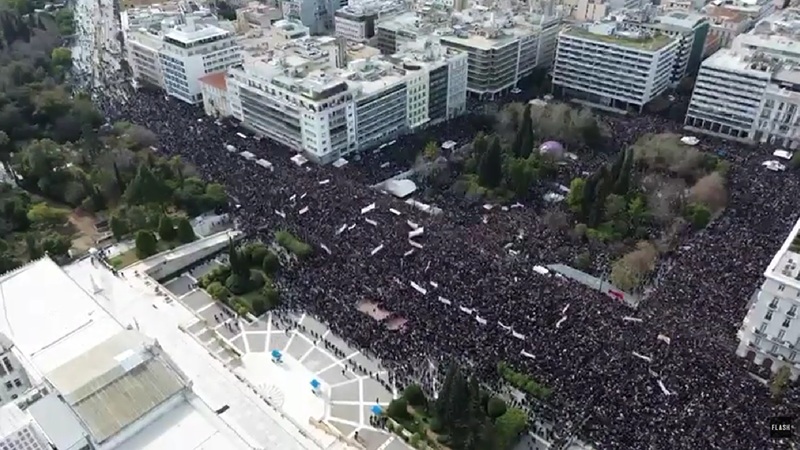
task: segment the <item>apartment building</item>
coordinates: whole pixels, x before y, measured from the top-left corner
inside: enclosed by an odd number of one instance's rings
[[[334,50],[341,47],[334,38],[310,39],[291,43],[271,59],[229,70],[227,93],[232,114],[255,131],[305,153],[310,159],[322,163],[328,163],[360,150],[373,147],[414,129],[446,120],[464,112],[466,107],[467,55],[433,43],[421,43],[395,55],[350,61],[345,66]],[[320,44],[319,39],[329,40],[327,44]]]
[[[575,98],[607,108],[620,110],[635,109],[641,111],[645,105],[669,87],[679,47],[679,40],[658,32],[624,30],[615,21],[586,26],[572,26],[560,32],[552,81],[554,88],[566,96]]]
[[[381,21],[393,17],[406,11],[405,4],[387,0],[370,0],[366,1],[352,2],[348,5],[336,11],[334,19],[335,29],[335,35],[343,37],[351,42],[366,42],[376,34],[376,25]]]
[[[547,69],[552,65],[558,35],[562,22],[561,18],[551,13],[530,13],[517,5],[507,9],[499,8],[477,7],[461,11],[443,11],[409,12],[380,23],[377,28],[377,46],[385,54],[391,54],[402,49],[406,43],[415,41],[422,36],[431,36],[438,40],[443,46],[466,53],[468,57],[468,93],[481,98],[493,98],[515,88],[520,79],[530,74],[537,68]]]
[[[233,32],[211,25],[196,24],[192,17],[188,17],[186,23],[164,31],[141,30],[130,32],[126,43],[128,47],[128,59],[135,81],[143,81],[163,88],[168,94],[188,103],[198,103],[202,101],[201,87],[198,80],[205,75],[224,71],[230,67],[242,64],[243,58]]]
[[[800,359],[797,354],[800,347],[800,320],[798,320],[798,310],[800,303],[800,221],[798,221],[764,272],[765,279],[761,287],[751,300],[748,311],[738,332],[739,344],[736,352],[738,356],[747,358],[757,364],[769,367],[774,373],[782,367],[789,367],[792,379],[796,380],[800,374]]]
[[[734,38],[731,49],[723,49],[704,61],[699,72],[685,122],[687,126],[693,129],[747,142],[759,142],[779,145],[794,149],[800,146],[800,134],[797,129],[800,124],[800,52],[796,36],[800,29],[800,9],[790,8],[779,12],[759,22],[751,32]]]

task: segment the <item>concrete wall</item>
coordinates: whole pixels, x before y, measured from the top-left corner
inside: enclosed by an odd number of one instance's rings
[[[217,233],[182,246],[153,256],[141,262],[144,267],[148,267],[144,271],[155,280],[162,280],[181,271],[181,270],[199,260],[207,257],[224,249],[228,244],[230,239],[238,240],[242,238],[243,234],[237,230],[230,230]]]

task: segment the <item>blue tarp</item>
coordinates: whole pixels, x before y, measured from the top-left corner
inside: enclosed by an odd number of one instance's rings
[[[320,383],[317,379],[312,379],[310,383],[313,389],[317,389],[319,388],[321,384]]]
[[[382,414],[383,410],[382,409],[379,405],[373,405],[371,409],[371,411],[374,415],[378,415]]]
[[[276,350],[272,350],[271,354],[274,359],[281,359],[282,354],[281,353],[279,350],[275,349]]]

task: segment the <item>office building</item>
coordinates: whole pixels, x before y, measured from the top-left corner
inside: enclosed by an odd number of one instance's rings
[[[566,96],[577,98],[592,104],[618,110],[634,109],[641,111],[645,105],[668,88],[677,56],[679,45],[678,39],[657,32],[623,30],[615,21],[586,26],[572,26],[560,32],[552,81],[554,88]]]
[[[720,49],[730,47],[734,38],[750,30],[754,22],[752,18],[742,12],[733,10],[722,6],[705,8],[705,14],[711,23],[711,28],[706,46],[705,56],[709,56]]]
[[[0,334],[0,404],[4,404],[16,400],[24,395],[31,387],[31,383],[27,374],[14,351],[14,343],[4,335]]]
[[[434,36],[443,46],[468,53],[468,93],[483,98],[493,98],[515,88],[520,79],[532,73],[536,69],[548,69],[552,64],[559,30],[562,22],[560,18],[552,13],[552,8],[541,13],[530,12],[527,6],[510,4],[503,7],[476,7],[462,11],[436,10],[406,13],[380,23],[377,30],[378,47],[385,55],[400,51],[405,43],[414,41],[423,36]]]
[[[738,356],[747,358],[757,364],[769,367],[775,372],[782,367],[790,367],[792,379],[796,380],[800,374],[800,359],[797,354],[800,349],[800,320],[798,320],[798,308],[800,308],[800,221],[798,221],[764,272],[765,279],[761,287],[751,299],[749,308],[738,334],[739,344],[736,352]]]
[[[162,87],[168,94],[188,103],[198,103],[203,101],[199,79],[205,75],[224,71],[229,67],[243,64],[243,58],[238,44],[233,33],[212,25],[202,25],[195,23],[192,17],[188,17],[186,23],[164,31],[139,30],[129,33],[126,41],[128,48],[128,60],[135,80]]]
[[[466,101],[467,55],[429,42],[420,44],[395,55],[350,61],[345,66],[337,54],[341,47],[334,38],[318,38],[287,43],[279,54],[266,61],[250,64],[230,70],[227,82],[230,107],[233,115],[257,132],[305,153],[310,159],[322,163],[328,163],[360,150],[377,146],[413,129],[446,120],[464,112]]]
[[[281,5],[284,18],[298,21],[309,28],[312,34],[318,35],[334,30],[334,15],[337,10],[347,5],[347,0],[282,0]]]
[[[365,1],[354,2],[336,11],[334,19],[335,27],[335,35],[343,37],[351,42],[365,42],[372,38],[376,33],[376,24],[389,18],[393,17],[406,11],[405,4],[387,0],[369,0]]]
[[[247,6],[236,10],[236,23],[237,31],[243,33],[252,29],[257,30],[270,27],[274,23],[282,19],[283,15],[282,9],[277,5],[267,5],[257,2],[250,2]]]
[[[204,76],[199,79],[200,84],[204,110],[207,115],[213,117],[226,117],[231,115],[231,112],[228,100],[227,91],[227,72],[219,72]]]
[[[49,443],[36,423],[33,417],[28,413],[21,410],[16,404],[12,403],[3,406],[0,410],[0,449],[5,450],[50,450]]]
[[[797,66],[800,61],[800,52],[797,38],[800,10],[794,8],[781,11],[763,20],[749,33],[740,35],[735,38],[731,49],[723,49],[704,61],[699,72],[686,117],[686,125],[693,129],[747,142],[760,142],[779,145],[794,149],[800,145],[800,136],[797,130],[800,123],[800,71]]]
[[[656,14],[656,9],[651,6],[632,11],[611,14],[618,20],[622,19],[622,25],[625,30],[641,31],[661,34],[672,37],[678,40],[678,48],[670,79],[670,85],[675,86],[685,77],[696,73],[703,58],[705,47],[705,42],[711,28],[708,19],[700,14],[688,11],[673,11],[661,14]]]

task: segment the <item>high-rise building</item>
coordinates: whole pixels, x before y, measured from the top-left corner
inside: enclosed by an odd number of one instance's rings
[[[0,408],[0,449],[5,450],[50,450],[51,448],[46,437],[45,437],[32,416],[28,413],[21,410],[16,404],[12,403]]]
[[[352,42],[365,42],[372,38],[376,33],[376,26],[380,21],[384,21],[406,11],[406,5],[395,1],[379,0],[354,2],[336,11],[334,20],[335,22],[335,35],[342,36]]]
[[[223,72],[229,67],[242,64],[243,57],[233,33],[212,25],[199,25],[190,16],[185,24],[179,25],[164,32],[155,33],[145,30],[129,32],[126,41],[128,48],[128,57],[135,81],[142,81],[164,88],[168,94],[189,103],[198,103],[202,101],[201,87],[198,79],[209,74]]]
[[[797,36],[800,31],[800,9],[790,8],[779,12],[759,22],[751,32],[737,36],[732,43],[732,48],[720,50],[704,61],[699,72],[686,117],[686,125],[699,132],[706,132],[741,141],[770,143],[795,149],[800,145],[800,70],[796,69],[800,61],[800,53]]]
[[[749,308],[738,334],[740,342],[736,352],[738,356],[747,358],[757,364],[770,367],[773,372],[784,366],[791,370],[791,377],[796,380],[800,374],[800,359],[797,354],[800,349],[800,320],[798,320],[798,308],[800,308],[800,221],[798,221],[783,244],[770,263],[764,273],[765,279],[760,289],[752,297]]]
[[[552,81],[554,87],[564,95],[613,109],[624,110],[631,108],[641,111],[645,105],[669,87],[679,47],[678,39],[653,31],[623,29],[614,21],[587,26],[571,26],[560,33]]]

